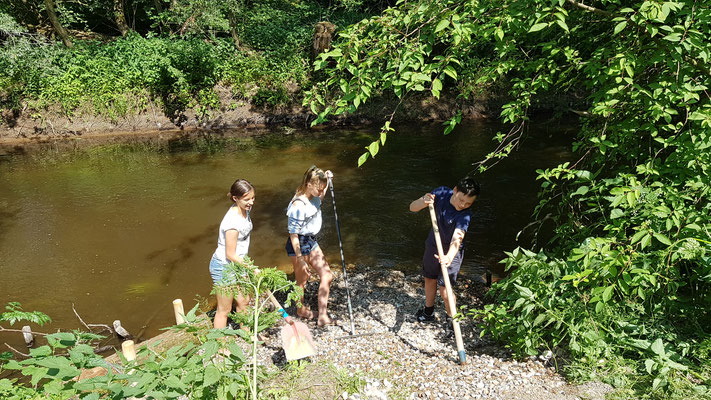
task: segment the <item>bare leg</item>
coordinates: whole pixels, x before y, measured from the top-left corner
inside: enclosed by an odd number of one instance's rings
[[[437,279],[424,278],[425,286],[425,307],[434,307],[435,299],[437,291]]]
[[[447,293],[446,288],[442,286],[439,287],[440,294],[445,304],[446,311],[448,315],[448,316],[452,317],[452,311],[450,308]],[[452,293],[452,300],[453,298],[455,305],[456,303],[456,297],[454,293]]]
[[[213,326],[218,329],[226,327],[227,323],[227,317],[230,311],[231,311],[233,298],[232,295],[222,295],[218,293],[216,294],[217,302],[217,308],[216,313],[214,318],[214,322]]]
[[[303,289],[305,289],[306,284],[310,276],[307,263],[299,261],[296,256],[290,256],[291,261],[294,269],[295,277],[297,285]],[[308,319],[312,319],[314,316],[312,311],[306,306],[304,302],[303,296],[301,299],[302,307],[297,309],[297,315],[302,318]]]
[[[330,292],[330,286],[333,280],[333,275],[322,251],[319,245],[311,251],[308,258],[309,263],[318,274],[320,278],[320,282],[318,296],[318,308],[319,312],[318,317],[318,325],[321,326],[330,324],[333,322],[328,315],[328,303]]]
[[[249,296],[244,296],[241,294],[236,294],[235,298],[234,299],[236,303],[236,311],[239,312],[245,311],[251,299]]]

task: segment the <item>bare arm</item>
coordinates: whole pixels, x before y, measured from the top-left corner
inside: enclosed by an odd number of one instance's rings
[[[417,212],[425,208],[430,204],[433,204],[435,196],[430,193],[426,193],[421,197],[411,202],[409,208],[411,212]]]
[[[446,255],[450,262],[456,255],[459,250],[464,238],[465,234],[464,230],[459,229],[455,229],[450,245],[449,249]]]
[[[236,256],[236,250],[239,232],[235,229],[231,229],[226,231],[225,232],[225,241],[226,259],[230,262],[235,262],[239,263],[243,262],[243,258]]]
[[[327,184],[322,193],[320,193],[319,197],[320,197],[322,201],[328,190],[328,189],[331,185],[331,180],[333,179],[333,175],[332,171],[328,170],[324,172],[327,178],[328,179]]]
[[[291,245],[294,249],[294,253],[296,253],[296,257],[302,257],[301,252],[301,245],[299,242],[299,235],[296,233],[290,233],[289,236],[289,240],[291,240]]]
[[[448,267],[458,252],[462,242],[465,235],[464,231],[460,229],[455,229],[450,244],[448,251],[440,261],[440,263]],[[434,256],[439,259],[438,255]]]

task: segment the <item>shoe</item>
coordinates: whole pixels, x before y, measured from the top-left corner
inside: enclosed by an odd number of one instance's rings
[[[451,317],[447,316],[443,324],[444,332],[445,337],[450,338],[454,335],[453,321]]]
[[[415,317],[416,321],[419,322],[431,322],[435,321],[434,313],[432,314],[427,315],[424,309],[421,309],[416,312]]]
[[[233,321],[230,319],[228,319],[227,324],[227,328],[234,330],[242,329],[241,328],[241,324],[238,323]]]

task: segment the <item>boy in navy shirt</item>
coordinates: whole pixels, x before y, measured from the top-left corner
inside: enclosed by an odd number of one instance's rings
[[[456,310],[450,310],[440,264],[447,266],[450,283],[454,286],[463,258],[463,250],[462,243],[471,219],[471,212],[470,208],[480,193],[480,186],[473,178],[465,177],[452,189],[445,186],[439,187],[410,203],[410,211],[417,212],[428,207],[432,203],[436,213],[444,255],[443,259],[439,259],[433,230],[431,230],[425,244],[425,250],[423,258],[423,272],[425,284],[425,307],[416,313],[416,321],[421,322],[427,322],[434,321],[434,304],[438,285],[440,294],[443,298],[446,310],[448,316],[445,323],[445,330],[451,333],[451,317]]]

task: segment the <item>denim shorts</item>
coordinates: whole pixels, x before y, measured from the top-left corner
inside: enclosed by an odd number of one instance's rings
[[[422,264],[423,266],[423,276],[430,279],[436,279],[439,286],[444,287],[445,285],[439,261],[434,255],[437,254],[437,250],[436,246],[426,242],[425,251]],[[463,259],[463,251],[460,250],[456,255],[447,269],[448,271],[449,279],[452,286],[456,286],[456,281]]]
[[[307,235],[298,235],[300,245],[301,255],[309,255],[311,251],[319,246],[316,240],[315,236]],[[286,251],[289,256],[297,256],[291,242],[291,238],[289,237],[286,242]]]
[[[232,279],[225,279],[225,272],[227,264],[223,264],[213,255],[210,261],[209,266],[209,270],[214,284],[220,286],[233,284],[237,281],[233,276]]]

